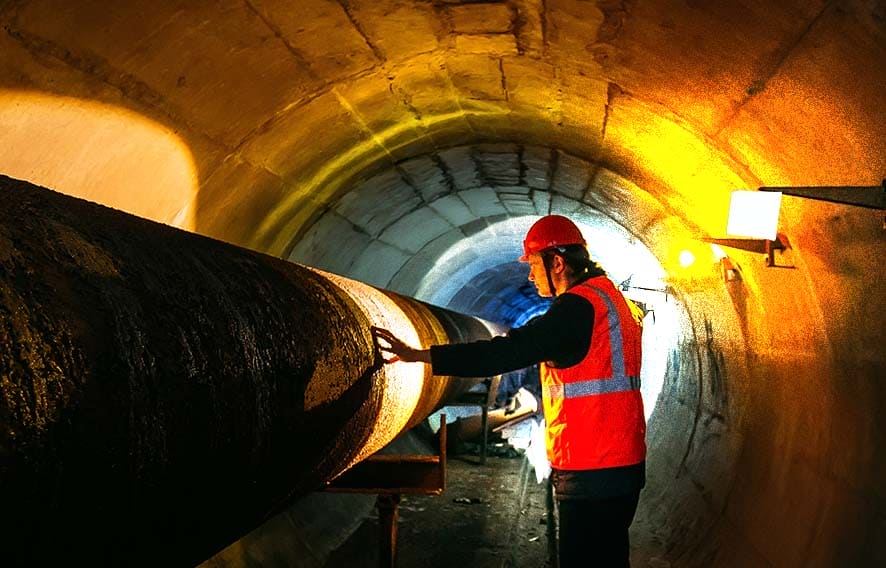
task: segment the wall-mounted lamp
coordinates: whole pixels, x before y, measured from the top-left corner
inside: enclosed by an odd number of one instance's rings
[[[731,197],[729,215],[726,231],[727,235],[747,238],[707,238],[703,241],[754,252],[760,252],[766,254],[766,266],[776,266],[774,254],[776,250],[784,251],[790,247],[787,237],[777,230],[782,195],[786,195],[882,210],[886,210],[886,178],[880,186],[822,186],[800,187],[759,187],[757,191],[734,191]],[[884,228],[886,228],[886,218],[884,218]]]
[[[726,231],[727,235],[753,238],[767,240],[775,240],[777,236],[777,230],[782,196],[782,192],[770,192],[766,193],[754,191],[739,190],[732,192]]]
[[[726,231],[728,235],[746,238],[703,238],[705,242],[753,252],[765,253],[766,257],[766,266],[776,266],[774,255],[775,250],[786,250],[789,245],[786,236],[777,231],[782,192],[734,191],[731,196],[729,214]],[[739,272],[734,271],[731,279],[735,279]],[[729,273],[724,269],[724,280]],[[731,266],[732,261],[727,258]]]

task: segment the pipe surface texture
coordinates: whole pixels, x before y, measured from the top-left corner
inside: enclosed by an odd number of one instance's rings
[[[410,326],[419,342],[490,336],[490,329],[473,320],[385,292],[263,255],[0,176],[0,405],[0,529],[5,565],[108,565],[193,566],[249,531],[293,498],[317,488],[422,419],[450,395],[455,380],[430,380],[423,365],[393,365],[407,375],[398,378],[382,365],[372,342],[369,325]],[[373,303],[376,314],[358,302]]]

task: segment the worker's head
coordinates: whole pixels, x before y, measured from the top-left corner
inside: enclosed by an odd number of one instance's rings
[[[575,277],[584,272],[591,263],[589,257],[585,240],[577,226],[567,218],[559,215],[548,215],[540,219],[530,228],[523,243],[524,253],[519,260],[530,263],[529,280],[534,283],[540,296],[545,297],[554,296],[568,288]]]
[[[547,215],[536,221],[528,231],[523,243],[524,254],[519,260],[523,262],[529,262],[529,256],[551,248],[569,245],[579,245],[586,246],[586,241],[577,226],[569,219],[560,215]]]

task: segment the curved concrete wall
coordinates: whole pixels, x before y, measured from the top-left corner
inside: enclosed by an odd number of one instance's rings
[[[876,421],[885,407],[882,317],[886,299],[880,264],[886,250],[882,212],[785,197],[779,226],[791,247],[768,269],[759,254],[728,249],[741,277],[726,283],[705,238],[723,237],[730,190],[778,185],[880,185],[886,172],[884,9],[878,3],[735,0],[716,3],[533,1],[477,3],[408,3],[360,0],[287,3],[270,0],[189,5],[164,0],[109,7],[106,3],[21,0],[0,6],[0,171],[129,210],[284,258],[308,256],[336,273],[382,279],[411,294],[421,283],[455,278],[442,260],[463,239],[506,219],[555,211],[589,220],[601,213],[624,227],[623,244],[642,243],[662,266],[663,302],[678,302],[681,317],[661,399],[650,424],[650,485],[643,500],[637,538],[674,566],[822,566],[871,564],[884,556],[884,437]],[[100,126],[109,113],[124,122],[137,115],[145,122],[122,133]],[[126,192],[118,192],[111,155],[128,159]],[[473,305],[493,305],[493,297],[465,291],[461,300]],[[684,269],[677,260],[684,249],[694,252],[696,264]],[[50,134],[42,127],[51,117],[66,117]],[[483,272],[510,276],[506,263]],[[501,279],[488,289],[511,290]],[[517,302],[519,286],[506,293]]]

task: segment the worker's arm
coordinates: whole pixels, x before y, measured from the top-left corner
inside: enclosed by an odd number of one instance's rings
[[[402,342],[389,331],[377,328],[372,329],[381,352],[394,355],[390,362],[399,360],[408,362],[419,361],[432,364],[434,374],[470,377],[483,377],[527,367],[542,361],[549,361],[560,367],[575,365],[582,357],[588,348],[594,317],[593,306],[585,299],[573,294],[564,294],[557,299],[546,314],[519,328],[512,329],[507,336],[461,344],[439,345],[426,349],[416,349]]]

